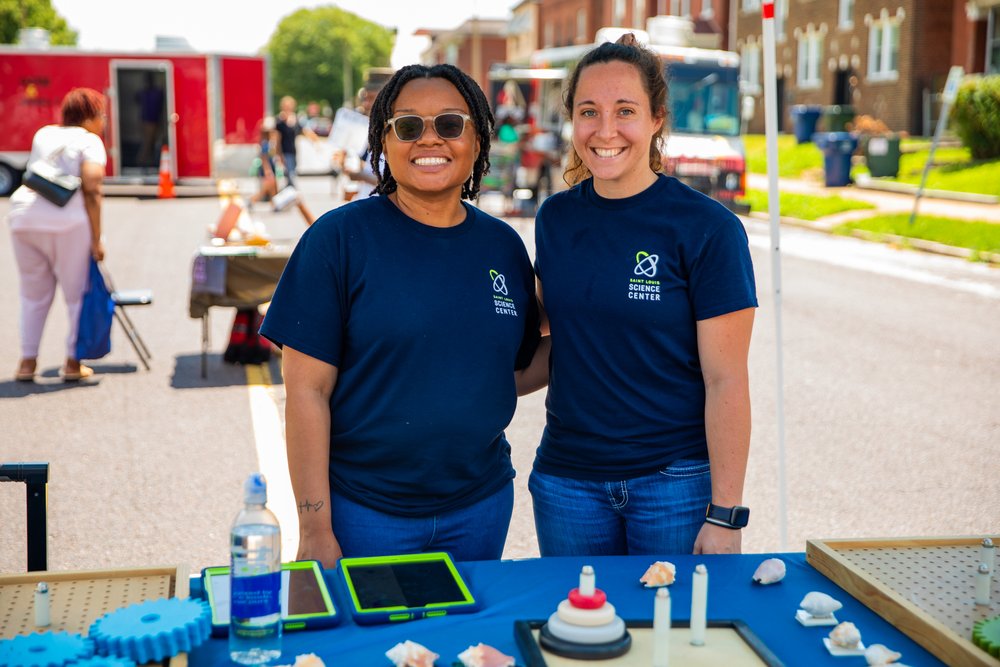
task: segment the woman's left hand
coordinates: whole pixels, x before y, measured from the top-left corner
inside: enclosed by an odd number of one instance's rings
[[[704,523],[696,539],[693,554],[741,554],[742,531],[727,528],[708,523]]]

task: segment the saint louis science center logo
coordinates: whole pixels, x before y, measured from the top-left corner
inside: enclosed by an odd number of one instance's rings
[[[515,301],[509,296],[509,292],[504,275],[495,270],[490,269],[489,273],[494,293],[492,297],[494,309],[496,314],[505,316],[518,317]]]
[[[508,288],[507,288],[504,275],[494,270],[490,270],[489,274],[493,282],[493,290],[498,293],[505,295],[508,295]]]
[[[636,255],[636,265],[634,269],[635,275],[650,278],[655,277],[657,270],[657,264],[659,259],[658,255],[648,253],[640,250]]]

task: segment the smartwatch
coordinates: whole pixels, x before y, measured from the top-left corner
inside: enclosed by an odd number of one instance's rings
[[[748,507],[742,506],[725,507],[709,503],[707,507],[705,522],[716,525],[735,530],[743,529],[748,523],[750,511]]]

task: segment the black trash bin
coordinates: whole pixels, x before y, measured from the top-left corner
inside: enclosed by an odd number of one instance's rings
[[[795,105],[791,107],[790,113],[793,123],[793,130],[798,144],[809,143],[816,130],[817,123],[822,113],[822,107],[815,105]]]
[[[897,134],[887,136],[873,136],[868,138],[864,151],[867,166],[872,177],[894,177],[898,176],[901,155],[900,144],[900,138]]]
[[[825,128],[825,132],[844,132],[848,130],[847,125],[853,122],[855,115],[854,107],[849,105],[832,105],[826,107],[823,112]]]
[[[825,186],[830,187],[848,186],[851,182],[850,174],[851,166],[851,158],[858,145],[858,139],[852,134],[845,132],[821,132],[813,135],[813,142],[824,153]]]

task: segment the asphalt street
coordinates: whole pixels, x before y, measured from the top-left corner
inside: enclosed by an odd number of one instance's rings
[[[753,510],[744,538],[745,551],[803,550],[806,538],[981,534],[1000,530],[1000,453],[1000,344],[1000,269],[798,229],[782,229],[781,295],[784,437],[787,505],[779,497],[776,313],[766,222],[748,220],[760,300],[750,356],[754,427],[745,501]],[[282,391],[279,359],[272,359],[266,375],[221,362],[233,310],[213,309],[208,379],[199,377],[201,323],[187,316],[192,254],[220,213],[215,198],[163,200],[117,197],[106,200],[107,266],[119,288],[152,288],[156,303],[133,311],[133,319],[154,354],[152,370],[142,370],[120,330],[115,329],[111,355],[94,364],[100,380],[86,385],[63,384],[57,376],[67,322],[58,295],[42,342],[41,376],[34,385],[12,380],[18,354],[17,279],[7,231],[0,233],[0,436],[0,462],[48,461],[49,565],[53,570],[181,563],[196,569],[228,561],[227,536],[246,474],[263,464],[276,489],[288,484],[280,467]],[[518,473],[514,516],[505,554],[508,558],[537,556],[526,482],[544,420],[543,391],[522,399],[508,432]],[[0,483],[0,573],[24,570],[24,487],[18,484]],[[295,239],[305,227],[297,212],[256,214],[274,239]],[[337,204],[328,178],[303,178],[304,195],[317,214]],[[291,498],[278,492],[279,517],[295,517]],[[531,250],[531,220],[512,220]],[[283,520],[289,550],[294,544],[294,518]],[[781,540],[782,515],[787,516],[787,542]]]

